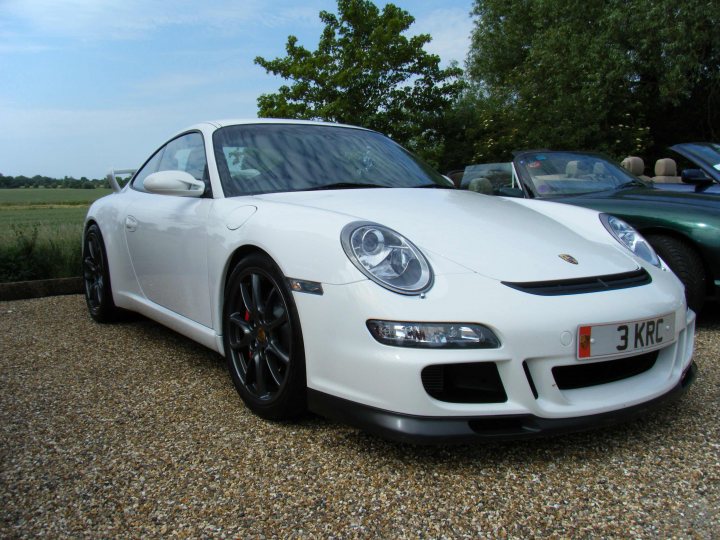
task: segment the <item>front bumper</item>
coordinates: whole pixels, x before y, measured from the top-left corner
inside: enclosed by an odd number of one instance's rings
[[[685,308],[683,290],[675,277],[658,269],[651,284],[622,290],[548,298],[524,293],[475,275],[461,274],[437,276],[436,283],[425,299],[393,294],[368,281],[339,286],[326,286],[324,296],[295,293],[304,338],[309,406],[313,411],[352,423],[392,438],[419,440],[528,437],[537,434],[581,429],[622,419],[680,391],[691,381],[695,315]],[[648,369],[576,387],[560,384],[552,370],[603,363],[608,360],[627,360],[632,367],[635,357],[620,354],[604,359],[577,359],[577,326],[646,319],[672,313],[675,318],[675,341],[659,350]],[[495,349],[413,349],[379,344],[365,326],[368,319],[458,322],[484,324],[496,334],[503,345]],[[441,365],[469,365],[473,363],[494,364],[505,396],[497,401],[455,402],[432,396],[422,377],[426,367]]]
[[[455,444],[475,442],[479,440],[516,440],[563,434],[607,427],[626,422],[679,398],[694,381],[697,369],[694,361],[687,369],[678,384],[668,392],[650,401],[619,410],[586,416],[565,418],[544,418],[532,415],[524,415],[464,417],[449,417],[443,418],[414,416],[377,409],[308,389],[308,407],[314,412],[323,416],[347,423],[363,430],[393,441],[420,444]]]

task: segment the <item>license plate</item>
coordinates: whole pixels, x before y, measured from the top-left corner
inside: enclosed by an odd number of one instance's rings
[[[587,326],[580,326],[578,330],[578,358],[583,359],[645,351],[657,349],[672,343],[675,339],[675,318],[673,313],[662,316],[644,320]]]

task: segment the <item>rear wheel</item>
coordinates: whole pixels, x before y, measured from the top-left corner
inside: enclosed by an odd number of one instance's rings
[[[83,262],[83,274],[85,297],[89,312],[92,318],[98,322],[105,323],[116,321],[119,317],[119,311],[113,300],[106,251],[102,235],[97,224],[92,224],[87,229],[84,237],[82,258]]]
[[[656,251],[683,283],[688,306],[696,312],[702,310],[707,294],[707,279],[702,261],[698,253],[688,244],[673,237],[661,235],[648,235],[647,239]]]
[[[291,292],[282,273],[271,259],[261,254],[253,254],[241,260],[230,275],[226,288],[223,315],[223,340],[229,370],[236,388],[246,405],[255,413],[264,418],[275,420],[293,419],[301,415],[306,410],[306,383],[304,349],[298,315]]]

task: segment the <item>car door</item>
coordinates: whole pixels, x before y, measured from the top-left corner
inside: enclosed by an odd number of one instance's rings
[[[125,219],[125,232],[129,254],[138,283],[146,298],[156,304],[208,327],[212,325],[208,279],[207,252],[207,219],[213,200],[210,192],[206,153],[202,133],[192,132],[177,137],[158,150],[136,175],[131,186],[134,191],[133,201],[127,208]],[[150,193],[143,186],[144,179],[152,172],[179,170],[187,172],[208,186],[202,198],[196,198],[173,195]]]

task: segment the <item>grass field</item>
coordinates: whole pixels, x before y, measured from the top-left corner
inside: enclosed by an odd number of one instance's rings
[[[95,200],[113,191],[109,189],[44,189],[40,188],[36,189],[25,189],[0,189],[0,206],[20,205],[25,206],[58,205],[77,205],[86,207]]]
[[[106,189],[0,189],[0,282],[5,282],[77,276],[81,274],[81,249],[82,227],[87,208],[91,202],[111,192]]]

